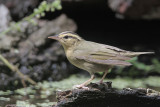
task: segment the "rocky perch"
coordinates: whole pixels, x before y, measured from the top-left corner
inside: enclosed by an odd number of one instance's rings
[[[119,90],[112,88],[112,82],[106,82],[102,84],[95,83],[91,83],[88,85],[89,89],[90,90],[80,89],[76,89],[58,92],[57,93],[57,101],[58,99],[57,105],[54,106],[57,107],[143,107],[160,107],[160,92],[151,89],[137,88],[138,89],[125,88],[121,90]]]

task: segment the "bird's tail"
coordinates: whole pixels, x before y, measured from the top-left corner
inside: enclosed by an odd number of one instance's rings
[[[125,56],[132,57],[133,57],[143,54],[154,54],[154,52],[129,52],[125,53]]]

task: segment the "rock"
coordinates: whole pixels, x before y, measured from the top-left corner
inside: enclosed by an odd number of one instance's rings
[[[40,1],[41,0],[0,0],[0,3],[5,5],[10,11],[11,13],[11,17],[12,15],[13,19],[17,21],[18,20],[26,16],[27,15],[29,15],[38,4]]]
[[[39,28],[39,25],[34,25],[29,22],[25,21],[23,22],[19,25],[19,29],[17,28],[11,28],[14,30],[12,30],[6,34],[4,35],[0,35],[0,50],[4,50],[6,51],[11,50],[12,47],[17,47],[18,43],[25,38],[27,38],[27,36],[31,34]],[[36,24],[38,20],[36,19],[34,19],[34,21]],[[12,22],[9,24],[14,23],[15,25],[15,22]]]
[[[3,49],[6,50],[2,55],[11,63],[15,65],[19,65],[19,68],[21,72],[27,75],[36,81],[48,80],[49,81],[60,80],[70,75],[73,72],[69,71],[71,67],[71,65],[67,62],[63,49],[59,43],[54,41],[55,40],[48,39],[49,36],[57,34],[63,31],[68,31],[66,30],[75,31],[77,28],[75,22],[70,19],[64,14],[61,15],[52,21],[37,20],[37,24],[36,29],[35,29],[28,33],[25,33],[30,29],[35,28],[26,22],[20,25],[21,27],[23,24],[21,35],[19,35],[19,31],[11,32],[6,37],[1,39],[2,40],[6,40],[3,44]],[[15,75],[13,76],[14,80],[10,81],[7,79],[9,82],[6,82],[12,84],[10,86],[14,85],[11,82],[16,81],[17,78],[14,78]],[[0,71],[1,69],[3,72],[3,68],[1,68],[4,65],[0,62]],[[9,71],[5,74],[10,75]],[[3,85],[4,84],[0,84],[0,87],[3,87]],[[6,87],[4,86],[5,88],[9,88],[11,87]],[[14,87],[17,88],[19,87]]]
[[[7,7],[6,9],[6,6],[2,4],[0,4],[0,13],[1,11],[0,20],[0,32],[1,32],[7,29],[9,25],[9,23],[11,20],[10,12],[9,11]]]
[[[13,44],[13,42],[17,41],[17,39],[20,40],[18,38],[14,37],[16,38],[6,35],[4,36],[6,37],[2,37],[0,40],[0,51],[2,49],[3,50],[7,50],[11,49],[11,48]]]
[[[117,90],[112,88],[111,83],[112,82],[107,82],[102,84],[92,83],[87,86],[91,89],[87,90],[83,89],[76,89],[59,92],[57,92],[57,101],[58,99],[57,105],[54,106],[57,107],[76,107],[74,106],[83,107],[143,107],[149,107],[153,106],[155,107],[159,107],[160,103],[160,92],[155,91],[151,89],[146,89],[140,88],[134,89],[126,88],[122,90]],[[152,91],[149,91],[150,90]]]
[[[116,12],[116,16],[119,18],[134,19],[159,19],[160,17],[160,1],[158,0],[146,0],[148,1],[144,0],[108,0],[108,5],[112,10]]]
[[[56,19],[55,20],[46,22],[41,28],[33,33],[24,41],[20,42],[19,46],[19,50],[21,59],[23,59],[22,61],[22,64],[24,59],[25,62],[28,60],[25,58],[33,59],[33,56],[36,54],[35,58],[40,58],[36,55],[40,52],[44,50],[41,50],[41,46],[42,47],[48,44],[47,42],[49,42],[48,36],[57,34],[63,31],[69,30],[74,31],[75,31],[77,27],[76,26],[73,21],[67,18],[66,15],[62,15],[60,16]],[[48,48],[47,46],[46,49]],[[27,57],[24,56],[29,56]]]
[[[6,30],[7,30],[8,27],[11,20],[10,12],[9,11],[7,7],[6,9],[6,6],[2,4],[0,4],[0,13],[1,11],[0,20],[0,33]],[[14,38],[7,35],[6,34],[4,39],[1,34],[0,37],[0,50],[3,49],[10,49],[11,47],[11,43],[16,39],[18,38]]]

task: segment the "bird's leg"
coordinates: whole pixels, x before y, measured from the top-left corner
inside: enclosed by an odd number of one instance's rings
[[[81,86],[84,86],[88,84],[89,82],[93,80],[95,76],[93,75],[95,74],[92,74],[90,79],[81,84]]]
[[[95,78],[94,74],[91,74],[91,78],[83,83],[79,85],[74,86],[74,88],[82,88],[87,89],[89,88],[84,86],[86,85]]]
[[[103,83],[103,81],[106,76],[108,72],[108,69],[107,69],[104,74],[102,78],[99,82],[99,83]]]

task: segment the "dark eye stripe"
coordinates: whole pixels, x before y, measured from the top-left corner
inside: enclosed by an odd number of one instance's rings
[[[76,37],[65,35],[67,36],[62,37],[65,39],[73,38],[74,39],[78,39]]]
[[[63,38],[66,40],[70,38],[75,39],[79,41],[81,40],[79,38],[67,35],[66,34]]]
[[[65,36],[64,39],[66,39],[70,38],[70,36]]]

